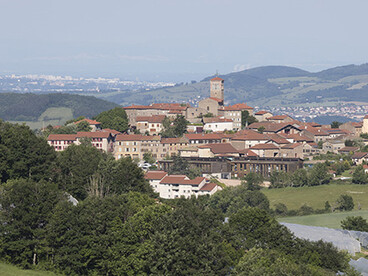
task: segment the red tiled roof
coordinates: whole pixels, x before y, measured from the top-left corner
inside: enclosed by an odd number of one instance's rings
[[[162,138],[161,141],[162,144],[172,144],[183,143],[187,143],[189,142],[187,138],[183,137],[179,137],[175,138]]]
[[[163,119],[164,120],[166,116],[164,115],[154,115],[150,116],[137,116],[136,118],[136,122],[143,122],[147,121],[149,123],[162,123]]]
[[[107,128],[103,129],[100,131],[107,132],[114,134],[115,135],[120,134],[122,133],[118,131],[113,129],[112,129]]]
[[[194,179],[190,180],[187,176],[183,175],[167,175],[167,176],[163,178],[160,182],[162,184],[172,184],[191,185],[198,185],[204,181],[206,179],[203,177],[197,177]]]
[[[222,108],[223,110],[228,111],[235,111],[248,109],[252,109],[254,108],[249,106],[245,103],[237,103],[239,104],[235,104],[230,106],[226,106]]]
[[[290,144],[282,146],[282,149],[292,149],[296,148],[300,146],[302,146],[302,144],[300,143],[294,143]]]
[[[271,114],[271,112],[265,111],[259,111],[254,114],[256,115],[263,115],[269,113]]]
[[[279,149],[279,147],[278,147],[273,144],[258,144],[256,145],[255,145],[250,148],[251,150],[260,149]]]
[[[269,132],[275,132],[279,131],[288,126],[291,126],[299,130],[299,128],[294,126],[291,124],[287,122],[280,123],[276,123],[271,121],[267,122],[256,122],[248,126],[249,129],[257,129],[261,127],[265,127],[264,131]]]
[[[219,134],[213,133],[207,133],[209,134],[201,133],[188,133],[184,135],[190,140],[221,140],[221,136]]]
[[[221,102],[222,102],[224,101],[218,98],[213,97],[209,97],[209,99],[216,101],[220,103]]]
[[[275,133],[270,133],[265,135],[267,138],[268,136],[270,140],[278,144],[289,144],[290,142],[286,139],[280,135]]]
[[[142,105],[133,105],[129,106],[123,107],[123,109],[129,109],[127,110],[132,109],[154,109],[150,106]]]
[[[238,153],[238,149],[237,151],[230,143],[215,143],[213,144],[207,144],[199,146],[197,147],[200,148],[208,148],[215,154],[221,154],[234,153]]]
[[[101,132],[79,132],[76,134],[76,138],[86,137],[91,138],[108,138],[111,134],[109,132],[105,132],[99,131]]]
[[[368,115],[366,115],[365,114],[364,119],[368,119]]]
[[[160,180],[164,178],[167,174],[167,172],[163,171],[147,171],[144,177],[145,179],[152,180]]]
[[[212,182],[211,183],[207,183],[200,188],[200,191],[212,191],[216,186],[217,188],[217,184]]]
[[[348,147],[344,147],[338,150],[338,152],[354,152],[359,150],[359,147],[352,147],[346,146]]]
[[[209,118],[204,117],[203,119],[204,123],[220,123],[233,122],[233,120],[219,117],[207,117]]]
[[[51,134],[49,135],[47,140],[50,141],[75,141],[76,139],[76,134]]]
[[[351,158],[354,159],[360,159],[368,155],[368,153],[366,152],[354,152],[354,153]]]
[[[215,77],[210,80],[212,81],[222,81],[225,80],[219,77]]]
[[[302,141],[310,142],[308,141],[313,142],[314,140],[307,137],[303,135],[299,134],[287,134],[289,135],[283,134],[279,134],[282,135],[287,139],[292,139],[297,142],[304,142]]]
[[[85,118],[86,119],[83,119],[74,123],[75,124],[79,124],[81,122],[85,121],[89,123],[91,125],[96,125],[101,124],[101,123],[94,120],[89,119]]]
[[[361,122],[351,122],[351,125],[356,128],[361,128],[363,125],[363,123]]]
[[[267,120],[283,120],[289,117],[291,118],[290,116],[286,115],[277,115],[267,118]]]
[[[244,150],[239,150],[239,154],[247,156],[254,156],[254,157],[258,156],[258,155],[249,149],[242,149]]]
[[[144,135],[138,134],[128,134],[130,135],[124,134],[118,134],[115,139],[115,141],[138,141],[142,140],[143,136]]]

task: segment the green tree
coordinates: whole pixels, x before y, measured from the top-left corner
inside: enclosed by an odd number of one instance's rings
[[[183,136],[183,134],[187,132],[187,126],[189,122],[187,121],[183,115],[177,115],[175,119],[172,122],[169,117],[165,117],[162,123],[163,125],[163,130],[161,134],[162,137],[166,138],[179,137]]]
[[[241,209],[245,207],[256,207],[264,210],[269,211],[269,202],[267,198],[263,193],[258,190],[249,190],[245,183],[236,187],[227,187],[222,190],[217,192],[212,196],[210,198],[208,204],[211,207],[219,210],[227,216],[237,212]]]
[[[353,210],[354,206],[353,198],[351,196],[344,194],[346,195],[339,195],[341,196],[337,199],[336,204],[337,205],[336,208],[341,211],[349,211]]]
[[[346,230],[350,230],[359,231],[368,232],[368,223],[366,219],[365,219],[361,216],[348,216],[348,217],[341,221],[341,227]]]
[[[306,170],[302,168],[303,169],[299,169],[294,172],[291,177],[291,185],[296,187],[300,187],[307,186],[308,184],[308,179],[307,172]]]
[[[308,182],[310,186],[315,186],[324,184],[328,184],[330,181],[330,176],[328,173],[328,168],[326,164],[322,163],[316,163],[309,172],[308,178]]]
[[[117,195],[133,191],[138,192],[152,194],[153,196],[153,191],[149,183],[144,177],[143,171],[137,165],[131,158],[122,158],[116,161],[112,156],[108,156],[108,157],[101,160],[98,165],[98,170],[97,168],[95,176],[101,177],[101,183],[105,192],[102,194],[117,194]]]
[[[10,180],[2,186],[0,193],[0,231],[1,235],[0,242],[0,256],[9,262],[21,265],[21,266],[29,269],[31,265],[35,265],[48,256],[48,248],[45,243],[46,227],[48,223],[54,207],[62,198],[62,193],[58,189],[56,184],[50,183],[45,181],[35,182],[31,180],[22,179]]]
[[[0,120],[0,182],[5,182],[10,179],[27,178],[37,181],[43,179],[47,180],[50,179],[52,170],[53,170],[56,158],[56,153],[53,148],[48,145],[45,139],[38,137],[32,132],[28,126],[15,124],[14,125]]]
[[[290,175],[287,173],[283,171],[273,171],[271,174],[270,179],[272,189],[273,188],[281,188],[290,186]]]
[[[248,190],[260,190],[261,186],[259,186],[263,183],[264,179],[262,175],[257,173],[251,172],[244,177],[245,182],[246,180],[246,185]]]
[[[116,107],[116,108],[106,111],[102,112],[98,115],[96,116],[95,120],[101,123],[101,127],[104,128],[108,128],[116,130],[120,132],[126,132],[128,129],[128,118],[126,113],[124,109],[120,107]]]
[[[97,171],[100,161],[104,158],[104,154],[96,148],[86,144],[76,145],[72,144],[59,154],[58,159],[58,169],[57,174],[60,187],[78,199],[85,199],[87,196],[87,189],[91,176]]]
[[[241,124],[242,128],[246,127],[251,124],[258,121],[257,120],[254,116],[251,116],[247,110],[243,110],[242,112],[241,110]]]
[[[87,121],[82,121],[76,125],[76,130],[82,132],[90,132],[92,129]]]
[[[331,124],[331,128],[337,129],[337,127],[338,129],[341,124],[342,126],[342,123],[337,121],[333,121]]]
[[[293,260],[291,256],[288,256],[276,250],[257,248],[253,248],[242,257],[239,262],[234,269],[232,274],[237,275],[251,276],[268,275],[282,276],[283,275],[287,276],[296,275],[303,275],[307,276],[312,275],[319,275],[321,276],[326,275],[326,271],[316,266],[308,266],[304,264],[297,263],[297,260]]]
[[[144,162],[152,164],[155,163],[155,159],[153,157],[151,152],[147,152],[143,154],[143,158]]]
[[[279,216],[283,216],[287,215],[288,210],[286,205],[282,203],[277,203],[275,206],[275,214]]]
[[[263,134],[263,133],[265,129],[265,127],[264,126],[260,126],[257,130],[259,133]]]
[[[358,165],[355,170],[353,174],[352,181],[353,183],[358,184],[364,184],[368,183],[368,177],[364,170],[363,165]]]

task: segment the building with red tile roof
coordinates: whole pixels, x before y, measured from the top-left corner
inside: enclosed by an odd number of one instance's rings
[[[217,191],[221,189],[221,187],[214,183],[208,183],[205,177],[197,177],[193,179],[189,179],[186,175],[169,175],[163,171],[152,172],[154,171],[148,171],[145,175],[145,177],[150,183],[155,192],[159,193],[159,196],[162,198],[170,199],[182,197],[188,198],[192,196],[207,195],[211,195]]]

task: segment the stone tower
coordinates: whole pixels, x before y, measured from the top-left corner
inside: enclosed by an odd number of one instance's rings
[[[216,76],[210,80],[210,96],[211,98],[215,98],[220,99],[223,105],[224,97],[224,81],[223,79]]]
[[[366,115],[363,119],[362,133],[368,133],[368,115]]]

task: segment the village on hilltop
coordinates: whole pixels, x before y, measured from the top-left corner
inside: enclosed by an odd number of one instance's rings
[[[188,197],[192,195],[211,194],[222,188],[209,180],[210,178],[227,179],[243,177],[250,172],[256,172],[268,178],[274,171],[287,172],[293,172],[303,167],[304,160],[309,160],[312,156],[329,152],[339,154],[351,154],[354,164],[361,164],[368,159],[368,153],[359,151],[359,147],[349,146],[345,141],[351,141],[368,132],[368,116],[364,117],[363,122],[349,122],[332,126],[298,121],[287,115],[274,115],[270,112],[265,110],[254,112],[253,108],[244,103],[240,103],[228,106],[224,105],[224,80],[216,76],[210,80],[210,97],[199,101],[198,106],[194,108],[188,104],[172,103],[153,103],[149,105],[134,105],[123,107],[128,117],[130,130],[127,134],[110,129],[102,129],[100,123],[94,120],[84,119],[92,128],[91,132],[79,132],[75,134],[50,134],[47,141],[57,152],[65,149],[71,144],[80,144],[83,139],[88,138],[94,147],[113,154],[116,160],[126,157],[138,160],[143,160],[148,155],[158,162],[158,171],[147,171],[146,177],[154,189],[162,198],[176,198],[182,196]],[[187,161],[191,167],[199,169],[203,176],[191,179],[184,175],[168,175],[175,156],[179,156]],[[165,121],[171,123],[177,118],[183,118],[186,123],[186,130],[183,135],[172,137],[165,137],[161,135],[165,128]],[[363,140],[363,144],[368,144],[368,140]]]

